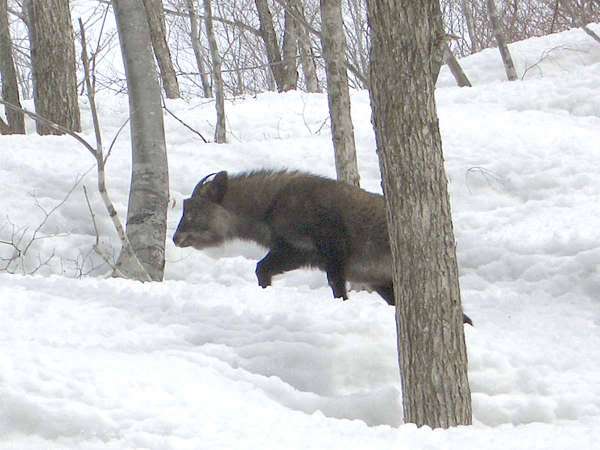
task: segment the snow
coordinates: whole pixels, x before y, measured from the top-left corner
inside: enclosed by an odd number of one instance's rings
[[[277,277],[273,286],[263,291],[256,284],[253,267],[265,250],[241,241],[204,252],[167,246],[166,282],[145,284],[103,277],[107,270],[90,250],[96,238],[80,185],[86,184],[100,229],[102,248],[117,253],[115,235],[96,192],[92,157],[69,137],[2,136],[0,158],[1,207],[0,241],[23,236],[26,243],[50,209],[67,199],[47,220],[20,264],[0,276],[0,448],[163,449],[594,449],[600,439],[600,233],[600,151],[600,46],[578,29],[511,45],[519,73],[546,54],[546,58],[519,82],[505,83],[497,51],[489,49],[460,61],[476,87],[457,89],[443,69],[437,95],[458,248],[463,305],[476,327],[465,327],[475,424],[446,431],[402,423],[393,309],[374,294],[353,291],[349,301],[333,300],[323,273],[301,270]],[[166,116],[172,207],[169,213],[170,235],[181,216],[181,203],[201,176],[219,170],[238,171],[263,167],[300,169],[334,177],[326,98],[320,94],[268,93],[227,102],[230,145],[206,144],[170,116]],[[381,191],[367,92],[354,92],[352,107],[363,188]],[[126,211],[130,164],[128,129],[118,137],[107,167],[109,191],[122,218]],[[206,136],[212,136],[214,106],[203,99],[169,101],[169,109]],[[105,140],[108,144],[128,114],[124,97],[103,95],[98,99]],[[87,102],[82,98],[84,136],[91,141],[93,133]],[[0,257],[10,256],[11,248],[0,244]]]

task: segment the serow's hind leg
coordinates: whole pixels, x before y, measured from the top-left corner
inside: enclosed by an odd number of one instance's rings
[[[393,285],[388,285],[384,286],[374,287],[375,291],[390,305],[395,305],[395,299],[394,294]],[[463,313],[463,324],[467,324],[473,326],[473,322],[467,315]]]

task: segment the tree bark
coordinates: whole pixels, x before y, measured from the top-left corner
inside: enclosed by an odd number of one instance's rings
[[[194,0],[186,0],[186,5],[190,18],[191,40],[196,62],[200,75],[203,93],[206,98],[212,98],[213,96],[212,88],[210,82],[207,69],[204,63],[204,52],[201,44],[198,23],[198,19],[194,5]]]
[[[478,51],[478,47],[474,25],[474,20],[471,5],[467,4],[467,0],[461,0],[461,8],[464,16],[468,34],[470,41],[470,49],[472,54]]]
[[[38,114],[73,131],[81,131],[78,101],[75,56],[72,25],[68,0],[48,0],[42,1],[28,0],[23,4],[27,14],[27,21],[30,40],[35,109]],[[38,134],[62,134],[56,130],[38,122],[36,126]]]
[[[447,42],[444,49],[444,59],[456,81],[459,87],[470,87],[472,86],[468,78],[457,60]]]
[[[296,16],[300,18],[297,24],[297,41],[300,57],[300,61],[304,77],[307,92],[312,93],[321,92],[317,75],[315,61],[309,34],[303,22],[306,22],[304,10],[301,0],[289,0],[288,5]]]
[[[284,83],[283,84],[282,61],[281,54],[277,40],[276,34],[274,29],[272,16],[268,6],[267,0],[255,0],[260,26],[260,33],[265,45],[268,60],[275,83],[279,92],[283,91]]]
[[[434,95],[435,82],[443,48],[444,36],[439,0],[422,0],[418,2],[391,0],[368,0],[368,15],[371,32],[371,49],[370,68],[372,117],[382,175],[393,261],[399,358],[403,397],[404,421],[434,427],[446,427],[471,423],[471,401],[467,373],[467,363],[455,246],[439,128]]]
[[[132,174],[126,227],[127,235],[138,257],[152,280],[159,281],[163,279],[165,259],[164,253],[165,247],[169,184],[165,137],[160,91],[151,43],[149,26],[144,11],[142,0],[112,0],[128,87],[131,139],[132,137]],[[122,250],[116,266],[125,276],[140,280],[144,279],[135,263],[126,251]]]
[[[224,88],[221,70],[221,60],[216,39],[214,33],[212,15],[211,0],[204,0],[204,7],[206,32],[209,43],[212,63],[212,71],[213,85],[215,96],[215,104],[217,119],[215,134],[215,143],[226,143],[226,125],[224,105]]]
[[[161,78],[166,97],[170,99],[180,98],[180,90],[167,41],[165,20],[162,0],[143,0],[149,26],[152,44],[157,63],[158,63]]]
[[[341,0],[320,0],[321,22],[321,41],[326,73],[328,100],[337,178],[350,184],[359,186],[360,181],[355,146],[353,126],[351,116],[351,108],[346,65],[346,44],[344,35],[341,8]]]
[[[297,46],[298,32],[299,25],[294,17],[296,13],[292,8],[292,2],[287,2],[284,14],[284,33],[282,49],[282,91],[287,91],[297,89],[298,77],[296,55],[297,57]]]
[[[0,0],[0,74],[2,81],[2,98],[16,106],[21,107],[16,73],[12,51],[12,45],[8,17],[8,11],[7,0]],[[20,112],[5,108],[5,112],[7,121],[7,127],[2,134],[25,134],[24,119],[24,115]]]
[[[517,76],[514,64],[505,39],[498,16],[496,5],[494,0],[487,0],[487,7],[490,20],[501,56],[508,80],[511,81],[517,80]]]

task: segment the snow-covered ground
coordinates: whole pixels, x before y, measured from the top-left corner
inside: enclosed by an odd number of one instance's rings
[[[600,46],[577,29],[512,45],[522,82],[505,83],[498,53],[491,49],[461,60],[476,88],[458,89],[444,68],[437,93],[455,223],[464,307],[477,326],[466,328],[475,425],[442,431],[402,424],[393,310],[374,294],[355,292],[347,302],[333,300],[323,273],[300,270],[277,278],[273,287],[262,291],[256,284],[253,267],[265,250],[243,242],[204,252],[168,246],[167,281],[147,284],[101,277],[107,271],[91,251],[95,235],[81,187],[87,185],[105,249],[115,245],[114,233],[94,189],[93,158],[69,137],[0,136],[0,240],[18,239],[23,232],[22,249],[49,210],[64,200],[80,176],[86,175],[59,209],[49,216],[24,258],[9,267],[15,274],[0,274],[0,448],[299,449],[594,449],[600,438]],[[288,93],[237,99],[226,104],[231,144],[206,144],[168,115],[166,121],[172,200],[169,222],[171,234],[181,216],[181,203],[201,176],[219,170],[237,171],[265,167],[286,167],[335,176],[324,95]],[[380,191],[367,92],[356,92],[352,104],[363,187]],[[129,181],[129,138],[127,130],[119,138],[108,165],[109,190],[123,218]],[[187,122],[210,137],[214,118],[213,106],[202,99],[169,102],[169,108]],[[128,114],[126,98],[105,96],[98,100],[105,138],[108,143]],[[86,103],[83,98],[84,135],[92,141],[93,132]],[[9,257],[12,248],[0,244],[0,256]]]

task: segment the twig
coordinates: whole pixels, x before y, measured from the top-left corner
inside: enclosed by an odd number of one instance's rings
[[[207,139],[199,132],[186,123],[172,112],[166,105],[163,98],[163,107],[168,114],[169,114],[184,126],[191,131],[196,134],[202,139],[204,143],[208,143]]]
[[[12,110],[20,112],[27,115],[36,121],[43,123],[48,126],[71,136],[79,142],[96,158],[96,149],[87,142],[87,141],[77,134],[69,129],[33,112],[19,107],[0,98],[0,103]]]
[[[583,26],[582,27],[583,31],[586,32],[586,33],[600,44],[600,36],[592,30],[586,25],[585,25]]]

